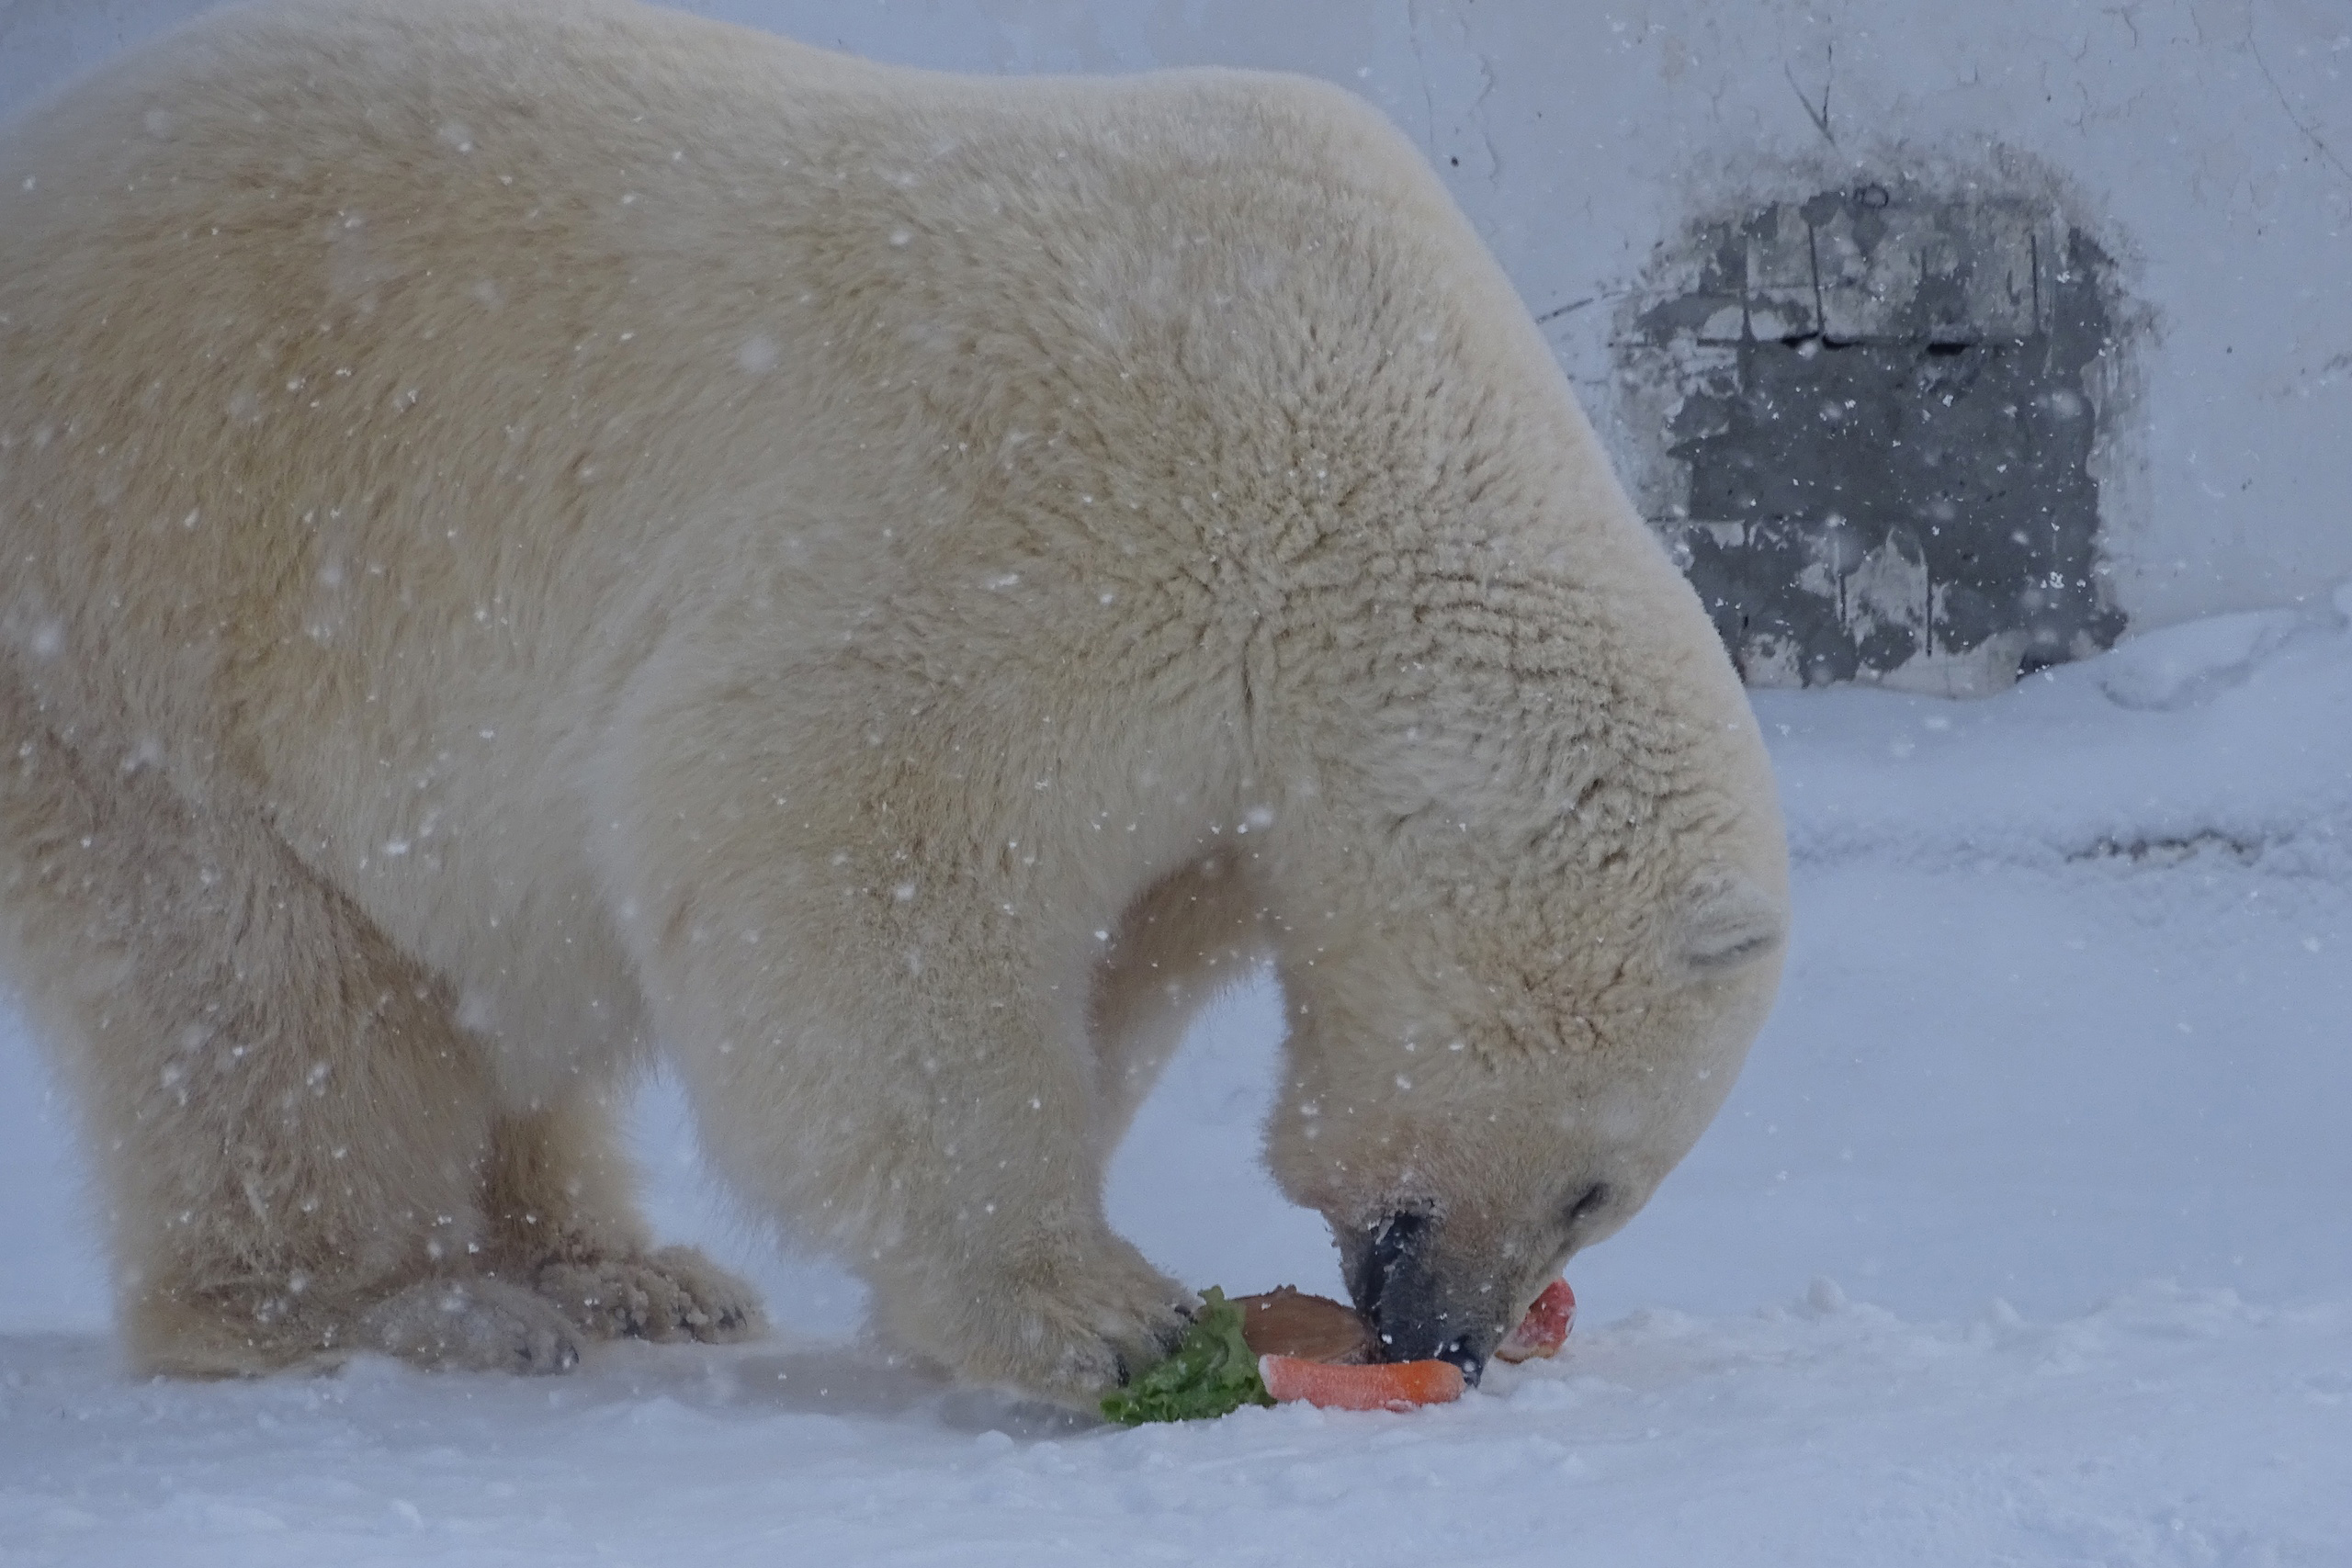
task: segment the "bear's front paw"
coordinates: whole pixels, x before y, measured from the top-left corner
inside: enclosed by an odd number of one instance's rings
[[[489,1279],[426,1280],[368,1307],[358,1317],[360,1344],[422,1366],[532,1373],[565,1372],[576,1365],[581,1355],[570,1325],[549,1303],[515,1286]]]
[[[707,1342],[729,1342],[759,1337],[765,1325],[758,1297],[751,1286],[709,1262],[696,1248],[672,1246],[648,1254],[550,1261],[537,1269],[532,1287],[582,1332],[603,1338],[630,1337],[660,1341],[689,1338]]]
[[[1164,1357],[1182,1339],[1195,1298],[1152,1267],[1125,1241],[1112,1235],[1085,1250],[1056,1248],[1047,1256],[951,1276],[933,1291],[876,1280],[876,1324],[886,1338],[939,1362],[966,1382],[999,1386],[1091,1412],[1103,1393]]]

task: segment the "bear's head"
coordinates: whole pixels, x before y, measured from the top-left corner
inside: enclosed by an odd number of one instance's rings
[[[1331,1223],[1350,1290],[1395,1359],[1446,1358],[1475,1380],[1494,1347],[1573,1253],[1622,1227],[1695,1142],[1725,1097],[1775,994],[1787,924],[1786,849],[1762,742],[1734,678],[1679,582],[1655,578],[1668,615],[1591,660],[1575,681],[1487,671],[1459,682],[1442,675],[1411,702],[1320,727],[1348,732],[1344,763],[1328,750],[1268,853],[1278,859],[1275,958],[1290,1014],[1284,1083],[1268,1135],[1269,1164],[1284,1191]]]

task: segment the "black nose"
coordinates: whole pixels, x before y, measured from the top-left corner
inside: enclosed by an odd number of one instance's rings
[[[1401,1212],[1385,1217],[1362,1255],[1349,1284],[1360,1313],[1373,1325],[1385,1360],[1398,1361],[1435,1359],[1451,1362],[1462,1371],[1466,1384],[1478,1383],[1493,1337],[1452,1310],[1435,1264],[1436,1222],[1423,1213]]]
[[[1379,1224],[1350,1285],[1360,1314],[1377,1323],[1384,1303],[1400,1280],[1409,1289],[1430,1237],[1430,1222],[1427,1214],[1402,1211],[1386,1216]]]

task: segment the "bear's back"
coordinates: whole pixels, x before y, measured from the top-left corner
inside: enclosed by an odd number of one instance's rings
[[[118,664],[105,628],[130,626],[141,649],[200,649],[160,680],[84,695],[145,706],[123,720],[143,730],[204,711],[316,719],[378,699],[415,647],[462,643],[489,605],[535,638],[530,661],[561,668],[685,529],[752,513],[853,518],[916,505],[943,488],[924,453],[1009,438],[1128,394],[1103,302],[1142,299],[1167,256],[1212,258],[1164,307],[1181,316],[1296,241],[1253,231],[1252,200],[1311,230],[1300,193],[1427,183],[1373,114],[1331,88],[1278,78],[1198,72],[1126,81],[1000,82],[887,69],[679,14],[597,0],[303,0],[221,12],[101,70],[0,134],[0,537],[27,568],[0,596],[0,636],[80,640],[48,677],[63,683]],[[809,570],[834,578],[826,604],[872,596],[905,564],[860,537]],[[371,570],[395,585],[399,615],[353,611]],[[956,537],[936,547],[1001,557],[1003,542]]]
[[[1515,632],[1561,641],[1560,670],[1716,655],[1702,617],[1626,505],[1539,333],[1433,175],[1370,108],[1323,85],[1225,72],[1056,82],[971,79],[876,67],[722,25],[601,0],[300,0],[216,16],[97,74],[0,137],[0,547],[23,567],[0,582],[0,645],[28,649],[43,694],[179,754],[232,755],[271,797],[318,752],[427,755],[492,728],[514,757],[591,729],[655,638],[724,603],[773,668],[852,653],[935,686],[991,660],[1000,688],[1025,674],[1058,694],[1080,667],[1102,694],[1137,693],[1184,657],[1218,663],[1284,624],[1303,649],[1385,616],[1398,574],[1462,578],[1466,551],[1584,583],[1583,611]],[[1449,636],[1429,656],[1483,657],[1484,642]]]

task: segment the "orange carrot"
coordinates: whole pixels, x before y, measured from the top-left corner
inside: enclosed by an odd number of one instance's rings
[[[1450,1402],[1461,1396],[1465,1385],[1461,1371],[1452,1363],[1433,1359],[1371,1365],[1334,1365],[1271,1354],[1260,1357],[1260,1371],[1270,1395],[1278,1402],[1303,1400],[1320,1408],[1403,1411],[1421,1405]]]
[[[1496,1358],[1512,1364],[1532,1359],[1552,1357],[1561,1348],[1573,1325],[1576,1308],[1575,1295],[1565,1280],[1555,1280],[1542,1292],[1523,1319],[1495,1352]]]

